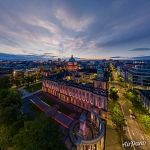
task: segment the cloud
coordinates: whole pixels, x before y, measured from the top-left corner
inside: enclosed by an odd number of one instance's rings
[[[105,1],[78,1],[80,0],[70,1],[59,0],[54,2],[47,0],[43,2],[39,0],[35,1],[25,1],[21,2],[17,0],[14,0],[13,4],[7,1],[0,1],[0,40],[0,52],[4,52],[18,54],[29,54],[33,53],[41,55],[45,53],[51,53],[55,56],[67,57],[73,54],[78,57],[88,57],[92,56],[97,57],[103,57],[119,56],[123,55],[124,57],[131,55],[128,51],[133,51],[132,54],[138,55],[145,55],[150,51],[146,48],[144,50],[138,49],[130,50],[132,47],[150,47],[150,28],[149,24],[150,20],[150,11],[149,6],[150,2],[143,0],[141,3],[140,0],[136,0],[136,5],[128,0],[124,1],[115,1],[112,3]]]
[[[54,53],[49,53],[47,52],[42,55],[52,55]]]
[[[44,20],[36,16],[26,16],[28,17],[23,19],[25,23],[30,24],[28,25],[33,25],[34,26],[43,28],[54,34],[59,34],[60,33],[60,29],[56,26],[58,25],[56,25],[50,21],[46,20]]]
[[[71,13],[72,12],[67,12],[67,10],[60,8],[59,8],[54,12],[55,17],[61,22],[62,26],[68,29],[70,29],[77,32],[84,31],[90,24],[94,22],[94,17],[90,16],[81,16],[80,18],[78,17],[73,16]]]
[[[128,50],[129,51],[150,51],[150,48],[136,48]]]
[[[122,56],[112,56],[114,57],[109,57],[112,58],[122,58]]]
[[[150,60],[150,56],[140,56],[136,57],[132,57],[135,59],[138,60]]]
[[[113,56],[109,58],[116,59],[124,59],[129,57],[117,56]]]

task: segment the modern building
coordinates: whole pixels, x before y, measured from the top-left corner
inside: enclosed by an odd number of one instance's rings
[[[150,90],[137,90],[137,91],[139,94],[144,105],[144,106],[149,112],[150,114]]]
[[[127,70],[127,80],[132,87],[137,89],[150,90],[150,65],[143,64],[145,65],[135,65],[135,67],[133,67]]]
[[[122,64],[117,66],[117,68],[119,71],[121,75],[125,80],[128,86],[132,88],[136,89],[136,90],[139,94],[144,105],[149,111],[150,113],[150,64],[149,62],[137,61],[130,61],[130,62]]]

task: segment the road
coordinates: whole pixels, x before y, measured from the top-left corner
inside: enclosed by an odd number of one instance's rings
[[[133,149],[136,150],[150,150],[150,145],[148,137],[147,138],[144,132],[141,128],[139,124],[136,119],[132,119],[130,116],[130,114],[129,109],[133,109],[132,108],[129,102],[128,101],[128,100],[125,101],[121,102],[120,105],[121,103],[122,112],[123,112],[126,124],[126,133],[127,139],[131,141],[142,142],[146,142],[146,145],[138,146],[134,146]],[[121,96],[120,97],[121,99]]]
[[[129,112],[130,108],[132,111],[132,106],[129,100],[127,100],[123,94],[124,93],[126,92],[126,89],[122,86],[118,84],[116,84],[118,82],[117,77],[117,73],[115,72],[113,72],[115,84],[112,84],[114,86],[118,89],[119,93],[119,102],[121,105],[122,111],[124,115],[126,125],[125,129],[126,131],[125,136],[126,134],[126,139],[124,139],[124,142],[128,141],[143,142],[141,146],[141,144],[136,146],[137,145],[132,146],[132,147],[130,146],[125,148],[125,150],[131,149],[136,150],[150,150],[150,139],[146,136],[144,132],[140,126],[137,120],[136,119],[132,119],[130,116],[130,110]]]

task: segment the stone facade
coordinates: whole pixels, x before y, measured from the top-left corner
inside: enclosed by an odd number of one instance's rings
[[[97,111],[98,114],[103,116],[105,119],[106,115],[105,112],[102,110],[107,110],[107,94],[103,93],[104,91],[101,93],[100,91],[97,93],[93,91],[82,89],[84,88],[75,87],[72,85],[67,84],[63,83],[60,83],[56,81],[47,80],[43,80],[43,85],[42,90],[45,92],[47,92],[55,96],[63,101],[67,103],[70,103],[80,107],[86,110],[90,110],[91,108]]]

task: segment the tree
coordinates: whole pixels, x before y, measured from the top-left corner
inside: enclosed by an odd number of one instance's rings
[[[21,105],[21,98],[19,94],[19,93],[14,90],[10,89],[3,89],[5,90],[1,90],[0,93],[0,106],[2,106],[2,109],[7,106],[17,105],[20,109]]]
[[[16,150],[24,149],[25,150],[30,150],[34,149],[39,150],[43,149],[46,150],[52,149],[59,150],[65,150],[66,148],[62,141],[62,135],[59,131],[58,128],[52,121],[48,120],[40,121],[35,120],[33,121],[29,121],[25,122],[24,128],[22,128],[18,134],[13,138],[13,142],[14,146],[13,148]]]
[[[6,90],[1,90],[0,93],[0,122],[1,124],[5,124],[7,125],[11,124],[16,121],[18,117],[19,117],[21,113],[20,112],[21,104],[21,100],[20,95],[16,92],[12,90],[8,90],[4,89]]]
[[[114,77],[111,71],[110,76],[110,81],[114,81]]]
[[[21,80],[19,79],[14,79],[14,83],[17,87],[21,85]]]
[[[21,105],[21,100],[20,95],[16,91],[9,89],[2,89],[4,90],[0,90],[0,149],[4,150],[12,146],[12,139],[15,134],[19,131],[19,129],[23,127],[23,116],[22,116],[20,111]]]
[[[111,99],[116,100],[119,98],[118,93],[118,91],[113,87],[111,87],[109,96],[110,96]]]
[[[41,80],[42,78],[42,76],[40,72],[37,72],[36,76],[36,80]]]
[[[29,86],[30,82],[30,76],[29,75],[25,77],[25,80],[28,86]]]
[[[10,83],[10,78],[7,76],[3,77],[0,77],[0,89],[3,89],[10,88],[11,84]]]
[[[144,114],[148,113],[148,110],[144,107],[143,103],[140,99],[138,95],[135,91],[129,91],[126,93],[126,97],[131,101],[134,108],[134,110],[135,110],[140,113],[144,113]]]
[[[36,77],[37,76],[33,75],[31,76],[30,77],[30,82],[33,83],[36,81]]]
[[[24,85],[26,81],[24,76],[22,79],[21,77],[21,84],[23,84]]]
[[[115,105],[111,113],[111,117],[112,121],[116,126],[118,128],[122,130],[124,122],[124,117],[118,105]]]
[[[6,126],[2,126],[1,124],[0,129],[0,149],[4,150],[8,148],[6,147],[9,147],[10,146],[12,142],[12,138],[10,133],[10,129]]]
[[[150,131],[150,116],[146,115],[141,115],[140,119],[141,121],[144,125],[146,129]]]

